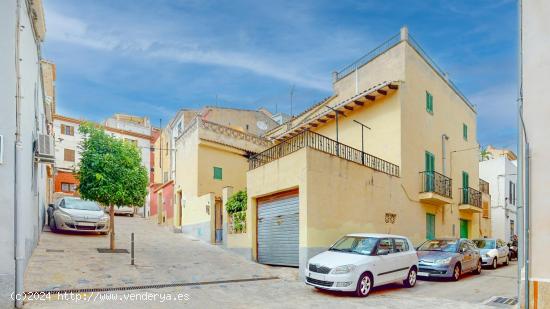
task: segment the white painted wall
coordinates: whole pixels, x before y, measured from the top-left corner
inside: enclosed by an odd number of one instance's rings
[[[516,161],[511,161],[504,157],[499,157],[480,162],[479,167],[480,178],[488,182],[491,196],[491,210],[492,232],[493,237],[508,241],[510,240],[513,226],[513,233],[517,235],[517,195],[515,200],[510,200],[510,182],[516,184],[517,174],[517,168]]]
[[[548,101],[550,97],[550,88],[548,84],[550,77],[550,41],[548,37],[550,30],[550,3],[546,0],[531,0],[522,2],[523,7],[522,16],[522,61],[523,65],[522,74],[523,81],[524,119],[527,135],[531,150],[530,155],[530,216],[531,228],[530,232],[531,276],[532,280],[539,280],[545,282],[550,282],[550,205],[549,199],[550,177],[550,166],[548,159],[550,152],[550,141],[548,130],[550,111],[550,105]]]
[[[21,91],[21,110],[22,172],[19,176],[22,184],[28,184],[19,200],[19,205],[24,218],[23,230],[25,242],[25,250],[27,262],[38,241],[42,227],[46,205],[45,180],[46,176],[45,165],[34,163],[33,143],[39,133],[46,134],[45,115],[40,68],[39,49],[39,43],[35,39],[30,18],[27,13],[26,1],[21,1],[20,55]],[[0,219],[0,308],[10,308],[13,304],[9,297],[14,290],[15,263],[14,256],[14,152],[16,124],[16,70],[15,61],[16,39],[16,0],[0,1],[0,128],[0,133],[4,138],[3,162],[0,166],[0,208],[2,212]]]

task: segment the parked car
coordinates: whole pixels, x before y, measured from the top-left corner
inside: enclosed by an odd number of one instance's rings
[[[73,197],[63,197],[58,199],[55,204],[51,204],[48,208],[48,224],[53,232],[60,231],[98,232],[104,234],[108,233],[109,229],[109,216],[105,214],[102,208],[95,202]]]
[[[472,241],[467,239],[445,238],[441,238],[426,241],[417,248],[417,252],[419,259],[419,264],[418,277],[431,277],[448,278],[458,282],[462,273],[472,272],[475,274],[480,274],[482,269],[482,261],[480,253],[477,247]]]
[[[482,259],[482,266],[490,266],[495,270],[499,264],[509,265],[509,249],[504,241],[497,239],[478,239],[472,240],[480,250],[480,252]]]
[[[348,234],[340,239],[326,251],[315,256],[309,260],[305,272],[305,283],[320,289],[339,291],[353,291],[357,296],[366,297],[373,287],[395,282],[402,282],[405,287],[413,287],[416,283],[418,258],[412,244],[409,239],[403,236],[379,234]]]
[[[133,217],[134,215],[134,207],[128,206],[122,206],[118,207],[116,206],[115,205],[114,210],[115,215],[127,215]],[[107,210],[108,212],[108,207]]]
[[[511,240],[507,245],[509,249],[509,260],[518,259],[518,239],[516,235],[515,235],[511,237]]]

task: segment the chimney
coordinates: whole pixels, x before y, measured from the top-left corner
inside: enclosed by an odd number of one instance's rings
[[[408,28],[407,26],[403,26],[400,30],[400,35],[401,41],[407,41],[409,37],[409,33]]]

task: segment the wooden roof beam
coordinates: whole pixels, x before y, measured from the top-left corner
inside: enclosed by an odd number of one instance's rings
[[[364,97],[366,100],[373,101],[375,100],[375,96],[369,95],[365,95]]]
[[[377,92],[383,95],[387,95],[387,91],[386,90],[378,89]]]
[[[353,107],[345,105],[344,108],[348,110],[353,111]]]
[[[364,102],[358,101],[359,100],[354,100],[354,104],[361,106],[364,106]]]
[[[398,89],[398,85],[390,84],[389,83],[388,88],[394,90]]]
[[[322,118],[318,119],[317,120],[317,121],[322,123],[326,123],[328,121],[325,119],[320,119]]]
[[[333,119],[335,118],[335,116],[331,114],[327,114],[326,117]]]

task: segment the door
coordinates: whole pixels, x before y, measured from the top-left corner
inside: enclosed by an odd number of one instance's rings
[[[263,264],[293,266],[299,266],[299,200],[297,190],[290,192],[284,193],[274,196],[258,200],[257,247],[258,262]]]
[[[468,220],[460,219],[460,237],[463,238],[468,238],[469,236],[469,222]]]
[[[435,238],[435,216],[436,215],[427,213],[426,216],[426,239],[431,240]]]
[[[377,259],[375,263],[374,262],[373,270],[375,274],[374,283],[375,281],[376,286],[387,283],[392,282],[396,280],[401,268],[396,261],[398,258],[395,252],[395,248],[394,243],[392,238],[383,238],[379,240],[376,251]]]
[[[468,192],[469,184],[469,175],[468,173],[463,171],[462,174],[462,187],[463,193],[462,191],[463,197],[463,203],[465,204],[470,204]]]
[[[217,197],[216,196],[215,203],[215,239],[216,243],[218,243],[222,242],[223,234],[223,219],[222,202],[221,198]]]
[[[466,241],[460,241],[459,248],[459,253],[460,251],[463,256],[462,263],[462,268],[463,272],[466,272],[472,269],[473,265],[474,257],[474,253],[468,245]]]
[[[394,245],[395,267],[395,280],[403,280],[407,278],[410,268],[414,265],[416,265],[417,255],[415,251],[410,250],[408,241],[403,238],[394,238]]]
[[[163,223],[164,211],[163,199],[162,195],[162,191],[157,193],[157,211],[158,209],[157,222],[158,224],[162,224]]]
[[[425,153],[425,160],[426,182],[425,187],[426,185],[426,192],[433,192],[434,190],[434,164],[435,158],[433,154],[427,151]]]

